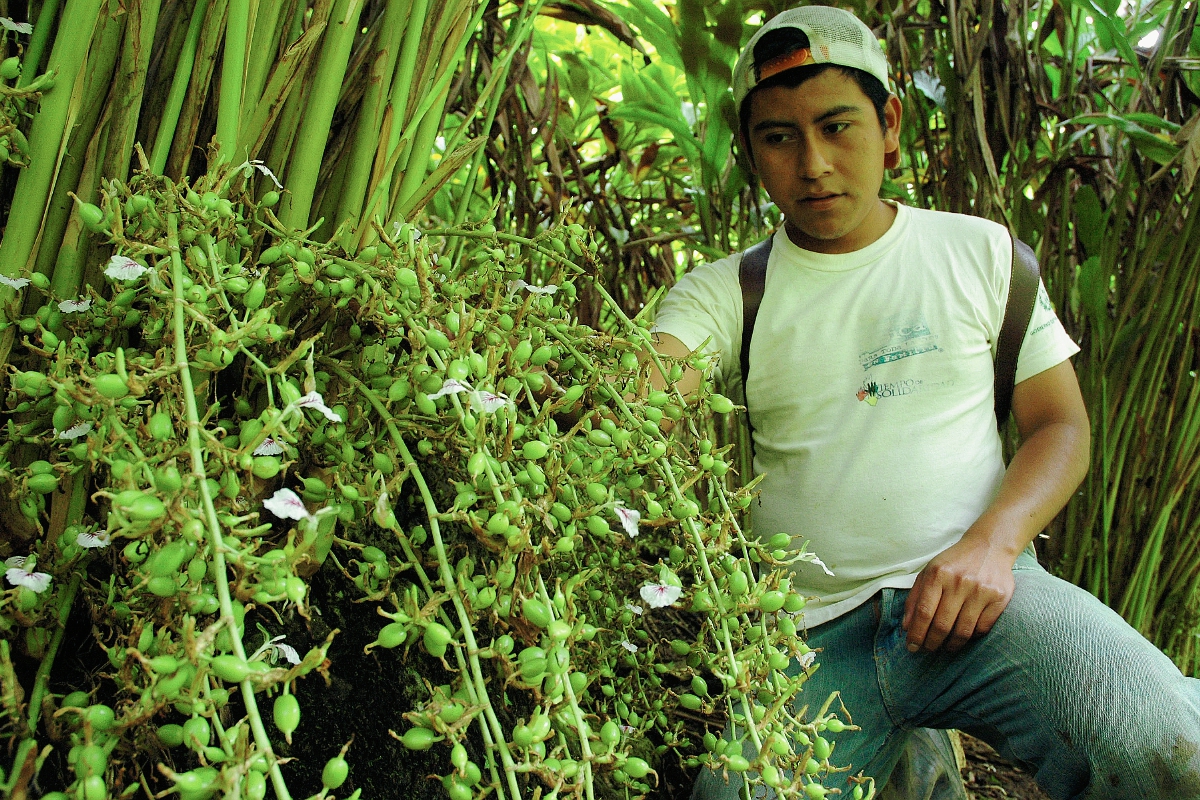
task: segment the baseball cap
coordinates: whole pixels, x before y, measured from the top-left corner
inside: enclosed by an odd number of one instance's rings
[[[817,4],[788,9],[772,18],[757,31],[743,50],[734,68],[732,86],[736,105],[740,108],[744,99],[761,81],[794,67],[815,64],[832,64],[859,69],[879,79],[883,86],[888,87],[888,67],[886,57],[872,31],[852,13],[842,9]],[[760,39],[769,31],[789,29],[801,30],[809,39],[809,46],[795,50],[761,64],[755,64],[754,50]]]

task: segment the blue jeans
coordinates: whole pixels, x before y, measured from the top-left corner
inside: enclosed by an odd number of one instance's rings
[[[819,649],[818,668],[805,685],[800,702],[819,707],[832,691],[838,691],[859,730],[834,735],[835,748],[829,762],[852,770],[833,776],[826,785],[847,791],[846,776],[861,773],[884,785],[901,753],[908,732],[917,728],[956,728],[989,742],[1004,757],[1023,766],[1052,798],[1170,798],[1176,800],[1200,798],[1200,681],[1184,677],[1170,660],[1106,606],[1084,590],[1047,574],[1028,553],[1020,556],[1014,569],[1016,587],[1011,601],[991,631],[955,653],[908,652],[902,622],[907,591],[886,589],[852,612],[809,631],[807,644]],[[692,800],[715,800],[740,796],[741,777],[702,771]],[[754,796],[773,796],[750,775]]]

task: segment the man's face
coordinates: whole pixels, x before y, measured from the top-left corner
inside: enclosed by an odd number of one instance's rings
[[[756,171],[770,197],[786,216],[785,227],[792,241],[803,248],[822,253],[843,253],[861,249],[882,236],[891,224],[894,212],[878,198],[885,166],[896,166],[899,154],[900,103],[896,97],[890,97],[884,110],[888,129],[882,130],[874,106],[853,78],[836,69],[827,69],[794,88],[778,86],[756,90],[751,97],[748,133]]]

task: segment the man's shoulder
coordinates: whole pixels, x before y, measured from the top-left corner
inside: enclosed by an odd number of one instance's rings
[[[728,286],[739,283],[739,270],[743,253],[740,251],[721,258],[697,264],[681,276],[675,286],[716,285]]]
[[[1008,228],[989,219],[967,214],[909,206],[906,211],[912,216],[913,228],[920,234],[944,235],[948,233],[951,237],[969,239],[975,237],[986,239],[1007,239],[1009,235]]]

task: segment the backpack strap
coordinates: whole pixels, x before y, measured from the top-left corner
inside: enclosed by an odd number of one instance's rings
[[[994,370],[995,411],[998,426],[1005,423],[1010,413],[1019,353],[1031,319],[1040,284],[1040,268],[1033,250],[1018,238],[1012,237],[1012,263],[1010,284],[1004,317],[998,341]]]
[[[739,268],[739,279],[741,287],[743,307],[743,326],[740,353],[740,366],[743,385],[743,400],[747,406],[747,422],[751,436],[751,446],[753,450],[753,425],[750,418],[746,393],[746,385],[748,377],[750,344],[757,315],[764,291],[767,266],[773,243],[773,235],[746,250],[743,254]]]

